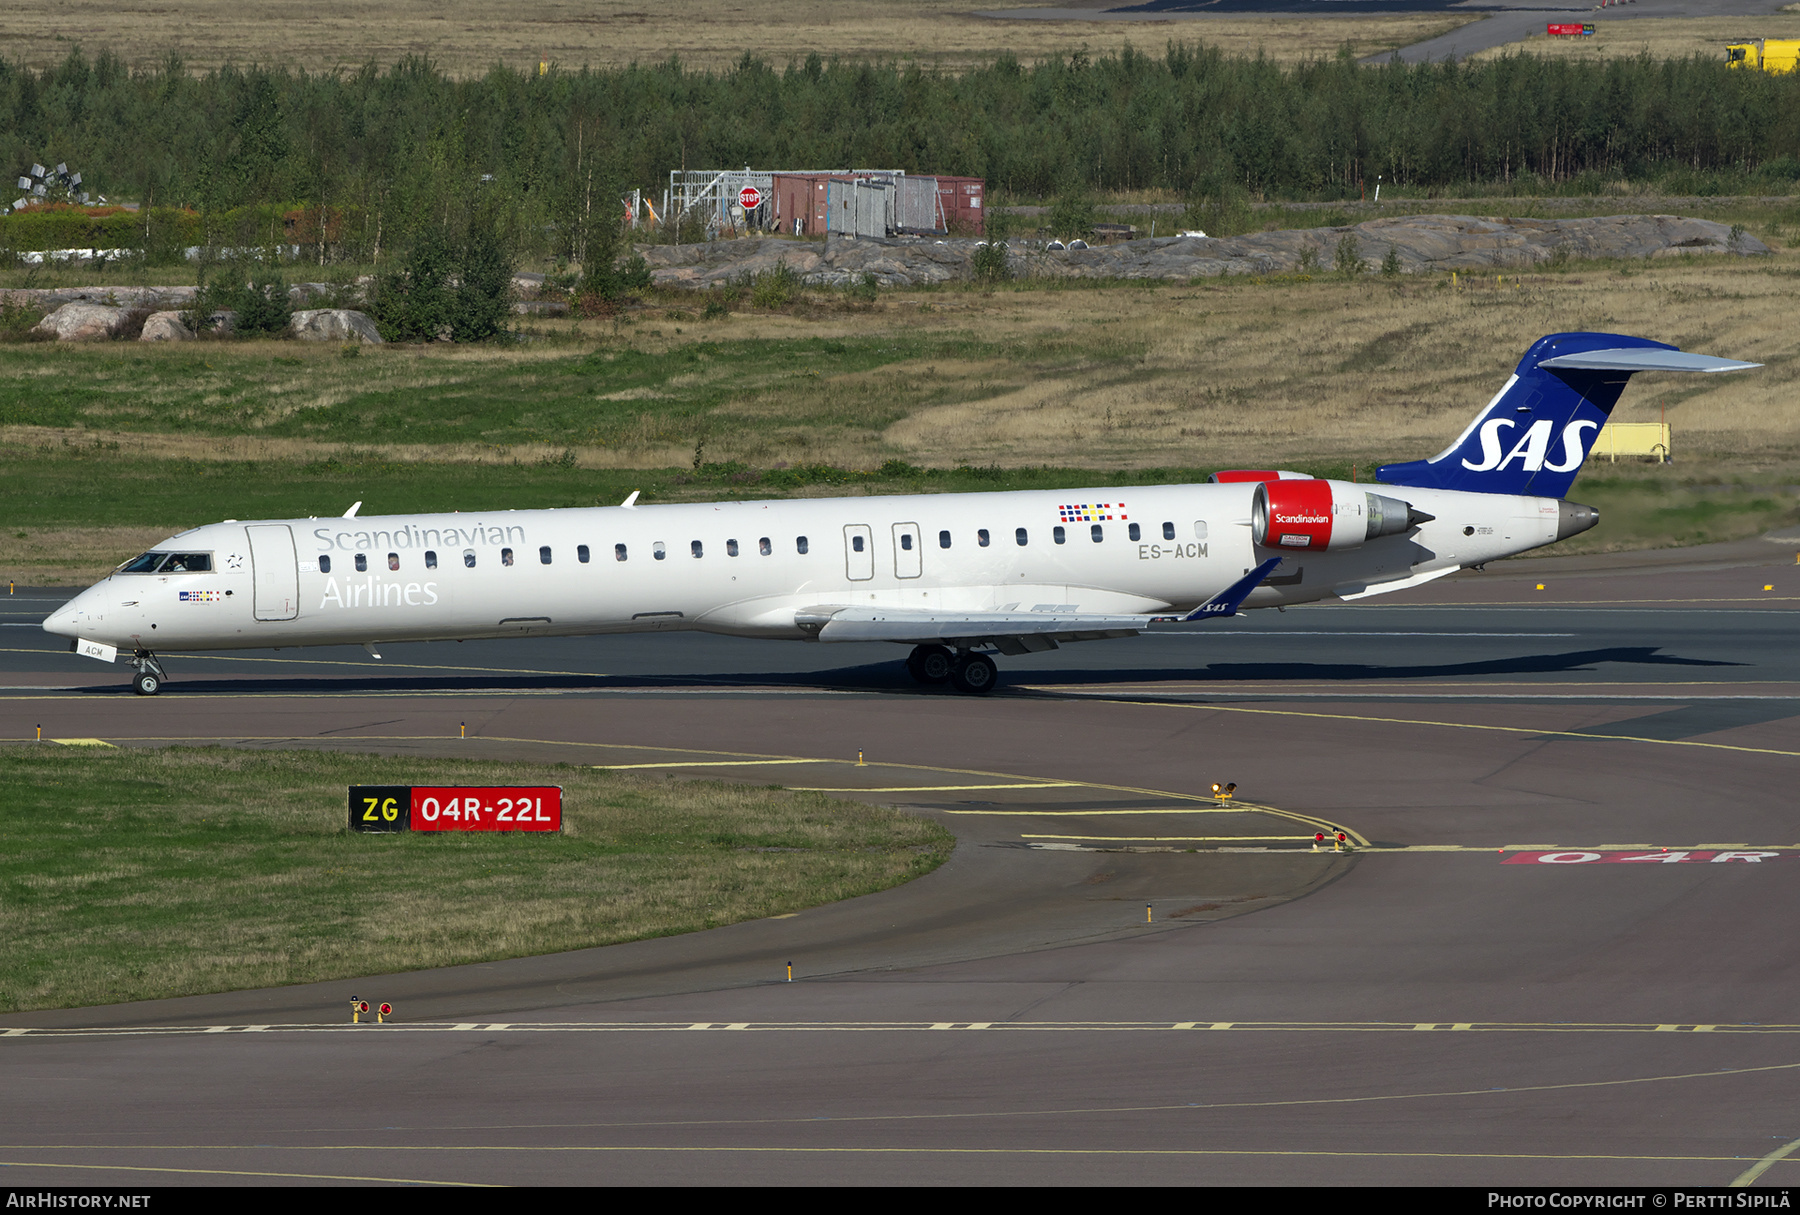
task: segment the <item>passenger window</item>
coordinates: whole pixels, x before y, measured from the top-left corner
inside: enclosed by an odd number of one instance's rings
[[[772,554],[772,544],[769,537],[763,537],[759,539],[759,551],[760,555],[767,556]]]
[[[852,536],[852,549],[856,552],[863,552],[865,546],[864,537],[860,535]]]
[[[462,557],[466,568],[475,568],[477,563],[476,552],[471,549],[466,549]]]
[[[397,553],[390,552],[387,556],[388,569],[391,571],[398,571],[400,567],[399,557]]]
[[[1162,526],[1162,531],[1163,539],[1172,541],[1175,537],[1174,523],[1166,521]]]
[[[653,558],[658,561],[666,559],[666,547],[664,542],[659,541],[653,543]]]
[[[1141,529],[1139,524],[1135,523],[1128,524],[1128,536],[1131,541],[1139,541],[1141,538]]]
[[[729,557],[735,557],[739,555],[739,547],[738,542],[734,539],[728,539],[726,543],[726,552]]]
[[[590,549],[588,545],[583,544],[577,546],[577,555],[578,563],[586,564],[590,562]]]
[[[501,558],[503,566],[509,567],[515,565],[514,552],[509,546],[501,550]]]
[[[1094,543],[1101,543],[1103,540],[1103,527],[1099,524],[1093,524],[1091,527],[1091,538]]]
[[[951,533],[947,530],[941,530],[939,534],[939,540],[940,548],[948,550],[951,546]]]
[[[1207,539],[1207,525],[1205,521],[1195,521],[1195,539],[1203,541]]]
[[[1028,542],[1028,534],[1026,528],[1021,527],[1016,529],[1015,536],[1017,546],[1026,546]]]
[[[438,568],[438,557],[435,551],[427,550],[424,555],[425,568],[430,569],[434,569]]]
[[[354,559],[355,568],[357,572],[365,572],[367,569],[367,554],[357,553]]]
[[[990,535],[988,529],[983,528],[978,530],[977,534],[978,538],[978,546],[987,548],[990,544]]]
[[[902,550],[909,551],[913,548],[913,537],[911,533],[903,533],[901,537],[901,546]]]
[[[698,540],[693,540],[690,546],[692,556],[697,559],[703,557],[703,549],[702,542]]]
[[[552,563],[552,550],[550,546],[540,546],[539,553],[541,564],[548,565]]]
[[[615,559],[619,562],[625,562],[627,559],[627,546],[623,543],[619,543],[615,545]]]
[[[1062,525],[1058,525],[1053,528],[1053,542],[1058,545],[1063,545],[1066,541],[1066,530]]]
[[[804,555],[808,553],[809,546],[807,537],[799,535],[796,539],[796,547],[799,554]]]
[[[321,555],[318,559],[318,566],[319,572],[329,574],[331,571],[331,558],[327,555]]]

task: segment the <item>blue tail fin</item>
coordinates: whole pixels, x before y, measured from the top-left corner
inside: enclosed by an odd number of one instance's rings
[[[1684,353],[1669,345],[1637,337],[1597,333],[1563,333],[1540,338],[1524,356],[1510,380],[1449,448],[1428,460],[1380,466],[1378,480],[1394,485],[1561,498],[1566,494],[1630,376],[1639,371],[1666,370],[1713,372],[1751,368],[1755,364]]]

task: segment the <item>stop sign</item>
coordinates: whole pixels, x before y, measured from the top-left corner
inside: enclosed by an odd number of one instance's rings
[[[746,186],[740,190],[738,198],[739,205],[747,211],[756,209],[760,205],[762,198],[760,191],[755,186]]]

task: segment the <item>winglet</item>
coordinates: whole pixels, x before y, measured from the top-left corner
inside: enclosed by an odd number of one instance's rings
[[[343,518],[354,518],[363,503],[359,499],[344,513]]]
[[[621,504],[622,508],[633,509],[640,492],[639,490],[634,490]]]
[[[1185,622],[1214,617],[1228,617],[1236,614],[1239,607],[1249,594],[1282,563],[1279,556],[1265,561],[1236,582],[1211,598],[1181,620]]]

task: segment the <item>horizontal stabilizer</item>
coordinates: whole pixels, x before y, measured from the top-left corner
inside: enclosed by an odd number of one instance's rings
[[[1559,356],[1540,361],[1538,367],[1586,370],[1651,371],[1678,371],[1712,373],[1751,369],[1762,365],[1670,349],[1652,348],[1621,348],[1597,350]]]

